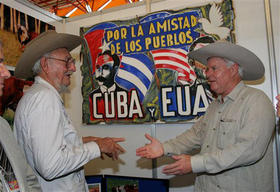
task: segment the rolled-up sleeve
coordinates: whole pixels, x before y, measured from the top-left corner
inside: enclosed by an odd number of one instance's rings
[[[191,156],[191,162],[192,172],[194,173],[205,172],[206,170],[205,164],[204,163],[204,159],[202,155],[193,155],[195,156]]]

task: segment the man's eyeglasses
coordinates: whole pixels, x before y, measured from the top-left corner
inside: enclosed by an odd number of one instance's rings
[[[4,63],[4,58],[0,58],[0,63]]]
[[[66,67],[69,68],[70,66],[70,64],[74,64],[75,66],[76,60],[75,59],[71,57],[66,60],[56,58],[52,57],[46,57],[47,59],[51,59],[61,61],[66,63]]]

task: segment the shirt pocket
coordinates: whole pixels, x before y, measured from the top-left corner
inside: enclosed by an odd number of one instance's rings
[[[217,142],[218,148],[223,149],[235,143],[236,138],[236,134],[237,126],[236,120],[221,120],[220,123],[219,127],[218,136]]]

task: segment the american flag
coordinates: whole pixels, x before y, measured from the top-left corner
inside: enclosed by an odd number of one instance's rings
[[[192,68],[188,63],[188,60],[187,51],[183,49],[178,48],[176,49],[160,49],[151,51],[152,55],[154,59],[156,69],[167,69],[174,70],[178,72],[177,81],[184,85],[187,84],[193,84],[196,79],[196,75],[194,70]]]
[[[153,61],[146,55],[144,54],[131,54],[129,55],[123,55],[121,58],[121,63],[117,73],[115,77],[115,83],[116,81],[119,85],[128,90],[135,89],[138,91],[140,102],[142,102],[151,84],[154,77],[155,72],[154,65]]]

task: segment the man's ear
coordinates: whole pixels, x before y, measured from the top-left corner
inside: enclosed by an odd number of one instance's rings
[[[46,57],[42,57],[40,60],[40,62],[41,68],[43,72],[48,73],[48,62]]]
[[[233,75],[239,74],[238,69],[239,71],[239,65],[236,63],[234,63],[231,67],[231,69],[233,73]]]

